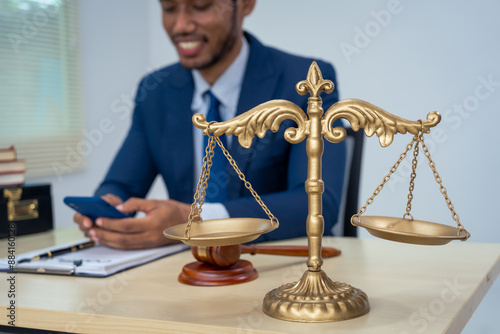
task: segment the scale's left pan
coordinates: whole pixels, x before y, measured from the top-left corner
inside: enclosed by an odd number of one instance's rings
[[[188,245],[193,246],[222,246],[239,244],[251,241],[257,238],[262,234],[267,233],[278,227],[278,224],[268,219],[248,218],[229,218],[225,219],[218,219],[196,222],[192,222],[188,238],[185,234],[187,224],[179,224],[166,229],[163,233],[165,237],[172,239],[179,240]]]

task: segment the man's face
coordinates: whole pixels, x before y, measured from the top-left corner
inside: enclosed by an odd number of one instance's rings
[[[178,53],[182,66],[191,69],[206,69],[212,66],[228,55],[241,35],[243,16],[236,8],[236,2],[232,0],[160,0],[163,12],[163,25]]]

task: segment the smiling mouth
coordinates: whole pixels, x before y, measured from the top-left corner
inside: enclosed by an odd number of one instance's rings
[[[197,54],[203,47],[205,43],[203,41],[199,40],[194,40],[196,41],[180,41],[175,44],[177,44],[177,48],[180,54],[184,56],[193,56]]]
[[[197,48],[201,43],[201,41],[186,41],[184,42],[180,42],[178,43],[181,48],[183,49],[190,50]]]

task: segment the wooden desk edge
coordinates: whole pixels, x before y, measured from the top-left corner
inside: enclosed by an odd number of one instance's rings
[[[132,334],[141,333],[148,334],[181,333],[195,333],[204,334],[208,333],[221,334],[233,334],[236,328],[209,325],[189,324],[189,329],[186,328],[186,324],[169,321],[154,320],[150,319],[147,320],[148,326],[144,327],[144,319],[127,317],[70,312],[64,311],[46,310],[27,308],[19,308],[18,313],[22,314],[22,318],[16,321],[16,327],[30,328],[53,331],[58,331],[72,333],[99,333],[97,334],[108,333]],[[280,334],[282,333],[272,331],[252,330],[254,334]],[[0,325],[9,326],[2,318]]]
[[[472,295],[474,295],[468,301],[460,310],[456,316],[456,321],[452,322],[451,324],[444,333],[449,334],[459,333],[463,330],[473,314],[488,291],[496,280],[500,273],[500,255],[499,255],[496,262],[491,269],[485,276]]]

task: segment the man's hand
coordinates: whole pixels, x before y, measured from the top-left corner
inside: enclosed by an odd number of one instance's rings
[[[92,229],[93,224],[92,220],[90,218],[79,213],[76,213],[73,218],[75,223],[77,223],[81,231],[87,236],[89,236],[89,231],[91,227]],[[111,194],[107,194],[103,196],[100,197],[115,207],[120,204],[123,203],[122,199],[115,195]]]
[[[150,200],[135,198],[131,198],[122,204],[118,205],[117,209],[125,213],[130,213],[138,211],[145,212],[146,216],[139,218],[111,219],[109,218],[98,218],[95,223],[96,226],[92,227],[88,230],[88,236],[94,241],[107,246],[122,249],[131,249],[152,248],[174,243],[178,242],[168,239],[163,236],[164,229],[177,224],[186,223],[189,215],[191,205],[172,200]]]

